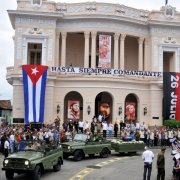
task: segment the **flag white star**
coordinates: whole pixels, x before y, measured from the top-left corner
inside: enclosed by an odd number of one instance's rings
[[[36,75],[39,71],[38,72],[37,67],[36,67],[33,69],[32,67],[31,71],[32,69],[32,74],[35,74],[36,77]]]

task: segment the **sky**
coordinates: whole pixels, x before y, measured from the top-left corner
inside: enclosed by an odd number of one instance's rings
[[[11,85],[9,85],[6,79],[6,68],[14,65],[14,46],[13,41],[14,31],[11,25],[7,12],[7,10],[15,10],[17,6],[17,0],[0,0],[0,35],[1,33],[0,40],[0,100],[12,100],[13,98],[13,89]],[[101,2],[110,3],[121,4],[139,9],[150,10],[160,10],[160,7],[164,5],[165,4],[165,0],[53,0],[56,2],[76,3],[79,2]],[[176,10],[180,12],[180,0],[168,0],[168,4],[174,7],[176,7]]]

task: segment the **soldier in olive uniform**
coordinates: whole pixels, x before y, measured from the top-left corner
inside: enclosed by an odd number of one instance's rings
[[[165,151],[165,148],[162,148],[160,153],[158,154],[157,161],[157,170],[158,168],[157,180],[164,180],[165,178],[165,159],[164,155]]]

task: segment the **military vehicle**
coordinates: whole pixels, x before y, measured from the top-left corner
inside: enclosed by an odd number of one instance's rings
[[[2,170],[4,170],[7,179],[13,179],[14,175],[14,173],[22,174],[23,173],[28,173],[33,176],[32,177],[33,180],[39,180],[41,176],[41,174],[45,172],[46,169],[54,168],[54,171],[59,171],[61,168],[62,163],[63,165],[63,155],[62,148],[59,146],[52,144],[47,145],[44,141],[37,141],[27,140],[25,141],[20,141],[18,145],[17,152],[14,153],[5,158],[3,162],[3,166]]]
[[[73,156],[74,160],[79,161],[83,159],[87,155],[89,155],[91,158],[95,156],[94,155],[98,154],[103,158],[107,158],[111,152],[111,145],[110,141],[108,141],[99,136],[95,136],[92,138],[85,134],[76,134],[73,140],[73,141],[68,142],[64,143],[61,143],[63,151],[63,158],[66,159],[70,156]]]
[[[135,153],[141,151],[143,151],[145,146],[144,142],[142,141],[136,141],[134,140],[130,141],[126,141],[114,139],[114,140],[111,141],[111,148],[115,150],[115,152],[124,153]]]

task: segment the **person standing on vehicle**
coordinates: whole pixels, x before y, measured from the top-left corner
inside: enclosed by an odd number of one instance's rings
[[[100,134],[101,133],[101,129],[102,125],[100,121],[98,119],[96,123],[97,134]]]
[[[9,156],[9,152],[10,146],[7,136],[5,137],[4,148],[4,154],[5,158]]]
[[[95,130],[95,126],[96,124],[94,120],[94,119],[93,117],[90,128],[91,130],[92,135],[94,135]]]
[[[82,134],[83,132],[83,128],[84,124],[83,120],[80,120],[78,124],[79,130]]]
[[[11,154],[14,153],[15,141],[14,132],[11,132],[9,138],[10,148],[10,152]]]
[[[142,159],[144,160],[144,167],[143,180],[146,180],[146,178],[147,176],[147,180],[149,180],[150,180],[151,176],[152,166],[152,162],[154,158],[154,155],[152,151],[146,146],[144,149],[145,149],[145,150],[142,155]]]
[[[114,125],[114,137],[118,138],[117,137],[118,129],[118,125],[117,120]]]
[[[106,138],[108,126],[106,121],[104,121],[103,123],[102,121],[103,133],[103,137]]]
[[[160,153],[158,154],[157,161],[157,170],[158,168],[157,180],[164,180],[165,178],[165,159],[164,155],[165,151],[165,148],[162,148]]]

